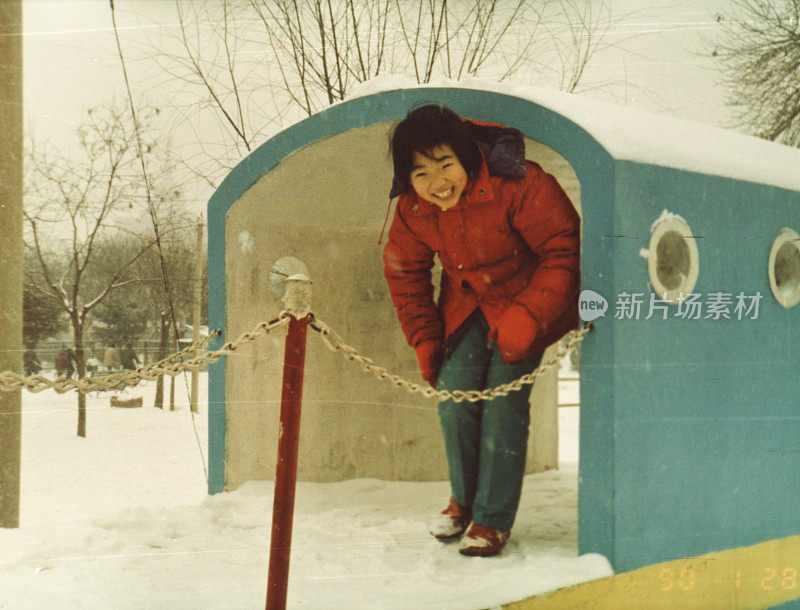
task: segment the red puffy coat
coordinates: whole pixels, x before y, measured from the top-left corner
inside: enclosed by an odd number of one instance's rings
[[[520,359],[541,351],[578,324],[580,219],[569,199],[553,176],[545,173],[539,165],[527,161],[525,177],[519,179],[490,176],[485,163],[475,180],[470,180],[458,204],[446,211],[422,199],[411,189],[399,197],[383,255],[385,275],[401,326],[410,345],[415,348],[427,340],[445,341],[478,306],[494,330],[501,316],[514,302],[525,307],[538,328],[534,341]],[[431,276],[434,254],[438,254],[443,270],[438,305],[434,304]]]

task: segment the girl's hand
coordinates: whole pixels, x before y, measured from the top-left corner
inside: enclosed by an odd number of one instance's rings
[[[416,353],[420,368],[422,377],[435,389],[442,363],[443,357],[442,343],[435,340],[425,340],[416,347]]]
[[[530,347],[537,335],[538,326],[526,308],[517,304],[512,304],[501,317],[495,330],[491,331],[488,338],[498,344],[504,362],[512,362],[520,360],[526,356],[526,352]]]

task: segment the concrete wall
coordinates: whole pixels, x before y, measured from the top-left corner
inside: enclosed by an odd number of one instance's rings
[[[313,311],[359,351],[395,373],[421,382],[414,355],[401,333],[382,273],[381,246],[377,244],[386,210],[391,179],[388,139],[392,123],[380,123],[331,136],[289,155],[245,192],[228,212],[226,226],[226,306],[228,339],[275,315],[282,307],[268,292],[268,274],[273,261],[290,254],[304,260],[314,281]],[[313,331],[309,332],[300,445],[299,478],[326,481],[357,477],[415,480],[446,479],[446,464],[434,401],[411,395],[362,372],[357,366],[328,351]],[[226,360],[226,487],[234,488],[246,480],[272,478],[274,474],[284,332],[278,331]],[[554,373],[539,379],[534,389],[529,471],[557,467],[557,440],[556,377]],[[547,147],[528,140],[527,155],[556,175],[580,208],[579,184],[568,163]]]
[[[22,265],[23,261],[22,220],[22,18],[21,3],[17,0],[0,1],[0,118],[0,250],[0,337],[2,341],[0,352],[0,371],[10,370],[21,373],[22,315]],[[21,405],[20,391],[0,392],[0,527],[17,527],[19,523]]]

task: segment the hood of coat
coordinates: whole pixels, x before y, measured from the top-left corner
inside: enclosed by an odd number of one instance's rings
[[[483,155],[489,175],[512,178],[524,178],[526,173],[525,166],[525,146],[522,133],[516,129],[494,124],[475,121],[465,119],[464,121],[468,126]],[[391,190],[389,195],[390,199],[396,197],[406,190],[396,176],[394,176]]]

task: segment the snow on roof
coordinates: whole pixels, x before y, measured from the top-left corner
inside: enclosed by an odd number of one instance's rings
[[[748,135],[700,123],[614,104],[556,90],[474,78],[461,81],[443,79],[422,85],[402,75],[382,75],[362,83],[352,91],[348,99],[396,89],[435,87],[448,87],[493,91],[526,99],[566,117],[587,131],[616,159],[651,164],[786,188],[800,191],[800,150]]]

